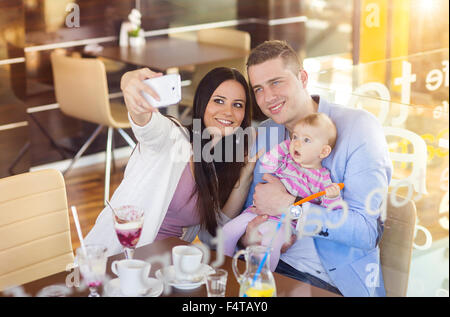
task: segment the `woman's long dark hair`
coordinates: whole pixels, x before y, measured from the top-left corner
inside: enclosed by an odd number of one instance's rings
[[[194,160],[194,175],[196,187],[192,195],[197,194],[197,209],[199,213],[201,227],[214,235],[217,225],[217,220],[219,212],[226,202],[234,186],[239,178],[241,169],[244,164],[242,159],[242,155],[247,155],[248,149],[248,140],[247,136],[233,134],[222,138],[209,153],[211,153],[220,146],[223,153],[221,159],[210,162],[205,161],[200,152],[201,159]],[[190,133],[190,142],[193,143],[194,138],[201,139],[201,153],[205,147],[211,144],[211,140],[201,138],[203,132],[206,128],[204,122],[204,115],[209,101],[214,91],[224,82],[228,80],[233,80],[241,84],[245,92],[246,97],[245,114],[240,127],[244,130],[251,125],[251,100],[249,87],[243,75],[237,70],[224,67],[220,67],[212,70],[203,77],[198,86],[194,96],[193,113],[193,120],[200,119],[201,124],[200,131],[195,131],[199,125],[190,125],[188,129]],[[233,144],[233,158],[232,162],[225,162],[225,152],[232,150],[224,147],[229,144]],[[236,144],[243,141],[244,153],[240,153]]]

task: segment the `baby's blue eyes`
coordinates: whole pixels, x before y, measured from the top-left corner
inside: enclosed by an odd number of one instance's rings
[[[303,140],[303,142],[308,143],[312,142],[311,141],[311,139],[307,137],[306,136]],[[292,140],[297,140],[298,138],[298,136],[294,135],[292,136]]]

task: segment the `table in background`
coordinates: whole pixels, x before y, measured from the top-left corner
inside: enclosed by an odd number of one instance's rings
[[[249,53],[248,51],[230,47],[170,37],[159,38],[148,38],[145,45],[141,47],[120,47],[118,43],[105,45],[101,51],[84,52],[86,55],[105,58],[141,67],[147,67],[155,71],[166,72],[177,72],[172,70],[187,66],[192,66],[209,63],[213,63],[246,57]],[[178,117],[178,106],[172,106],[168,108],[168,114]]]
[[[245,57],[248,55],[249,51],[223,46],[210,44],[170,37],[163,38],[151,38],[146,40],[146,44],[141,47],[120,47],[117,43],[113,45],[105,45],[101,51],[90,52],[86,52],[86,54],[97,57],[101,57],[134,65],[144,67],[148,67],[153,70],[157,70],[163,72],[167,71],[168,69],[216,62]]]

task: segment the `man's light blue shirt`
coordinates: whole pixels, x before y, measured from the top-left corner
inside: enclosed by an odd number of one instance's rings
[[[313,236],[317,253],[323,266],[332,282],[344,296],[385,296],[385,292],[381,269],[378,243],[381,238],[382,231],[380,225],[378,212],[384,198],[379,192],[388,188],[392,172],[392,166],[383,130],[376,117],[366,111],[331,104],[320,98],[318,111],[327,114],[335,123],[338,133],[336,145],[329,157],[323,160],[322,165],[330,170],[332,181],[336,183],[344,183],[345,187],[341,194],[348,207],[345,221],[339,226],[333,226],[342,220],[346,213],[342,208],[331,211],[317,205],[309,204],[304,227],[305,232],[321,231]],[[273,147],[288,138],[289,134],[286,128],[270,119],[263,122],[258,128],[258,133],[253,153],[264,147],[268,151]],[[262,182],[263,172],[258,161],[255,168],[253,181],[244,208],[252,205],[255,185]],[[297,255],[289,253],[296,249],[294,244],[281,258],[292,260]],[[317,225],[322,228],[317,230]]]

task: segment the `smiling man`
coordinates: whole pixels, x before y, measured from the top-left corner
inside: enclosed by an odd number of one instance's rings
[[[306,90],[306,85],[308,77],[306,72],[300,68],[300,64],[287,55],[286,60],[282,57],[267,60],[258,64],[258,59],[252,61],[249,57],[249,63],[253,63],[254,67],[248,66],[249,78],[255,80],[251,84],[255,97],[256,101],[262,112],[276,123],[285,125],[291,131],[296,123],[300,119],[317,110],[317,105],[309,95]]]
[[[346,183],[342,195],[346,206],[330,211],[322,207],[307,203],[303,204],[299,220],[307,233],[300,236],[292,242],[281,256],[276,271],[280,273],[345,296],[385,296],[378,245],[382,232],[382,225],[378,214],[374,215],[374,210],[378,210],[382,204],[383,197],[374,193],[381,189],[387,191],[391,177],[392,168],[387,146],[382,128],[374,116],[365,111],[344,107],[329,103],[319,96],[310,96],[307,91],[308,77],[295,52],[289,45],[281,41],[267,41],[252,50],[247,63],[249,79],[256,101],[262,112],[270,118],[260,125],[254,153],[263,147],[268,150],[290,137],[296,123],[309,114],[320,112],[327,114],[336,124],[338,139],[332,153],[323,161],[323,166],[330,170],[333,183]],[[277,178],[272,175],[262,173],[259,161],[256,166],[252,185],[244,208],[254,205],[255,212],[259,214],[247,227],[246,233],[241,239],[241,244],[245,246],[250,244],[255,231],[259,225],[267,220],[267,215],[275,216],[280,215],[280,210],[290,210],[294,216],[299,214],[298,210],[294,210],[293,203],[301,198],[291,196]],[[366,197],[371,198],[366,206]]]

